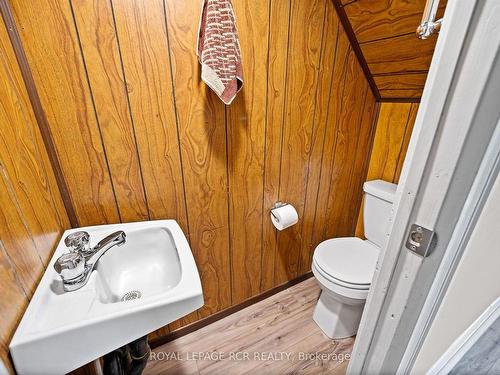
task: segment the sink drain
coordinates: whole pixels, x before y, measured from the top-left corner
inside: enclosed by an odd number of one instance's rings
[[[137,299],[141,298],[142,295],[140,291],[134,290],[126,293],[122,296],[121,301],[128,301]]]

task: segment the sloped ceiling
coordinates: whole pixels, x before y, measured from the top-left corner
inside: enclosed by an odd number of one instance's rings
[[[381,99],[412,99],[417,100],[421,97],[437,38],[436,34],[427,40],[419,40],[414,33],[421,20],[426,0],[338,0],[338,8],[346,16],[377,89]],[[447,0],[441,0],[438,17],[443,15]]]

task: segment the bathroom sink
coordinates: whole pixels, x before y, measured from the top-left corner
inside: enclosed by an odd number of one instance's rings
[[[96,288],[99,299],[102,303],[115,303],[140,297],[145,298],[152,295],[163,293],[177,286],[181,279],[181,264],[173,238],[167,230],[160,228],[149,228],[136,231],[128,230],[126,246],[109,251],[106,256],[101,258],[97,265]]]
[[[63,374],[79,367],[113,350],[153,331],[203,306],[202,290],[197,268],[186,238],[178,224],[172,220],[155,221],[97,226],[69,230],[64,233],[10,344],[10,350],[17,372],[21,374]],[[71,292],[64,291],[62,281],[53,266],[58,257],[68,251],[63,240],[70,234],[83,229],[89,233],[92,246],[111,233],[122,230],[126,233],[126,242],[120,247],[111,248],[99,260],[87,283],[79,289]]]

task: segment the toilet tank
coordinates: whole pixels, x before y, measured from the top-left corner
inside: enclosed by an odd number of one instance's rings
[[[364,200],[364,209],[363,213],[364,227],[365,238],[380,248],[384,242],[385,236],[392,205],[393,204],[397,186],[398,185],[381,180],[373,180],[365,183],[363,189],[365,193]]]

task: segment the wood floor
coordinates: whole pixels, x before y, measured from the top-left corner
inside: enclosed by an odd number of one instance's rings
[[[331,340],[324,335],[312,319],[313,310],[320,292],[314,277],[301,283],[199,330],[157,348],[152,353],[144,374],[223,374],[227,375],[252,373],[259,374],[345,374],[354,339]]]

